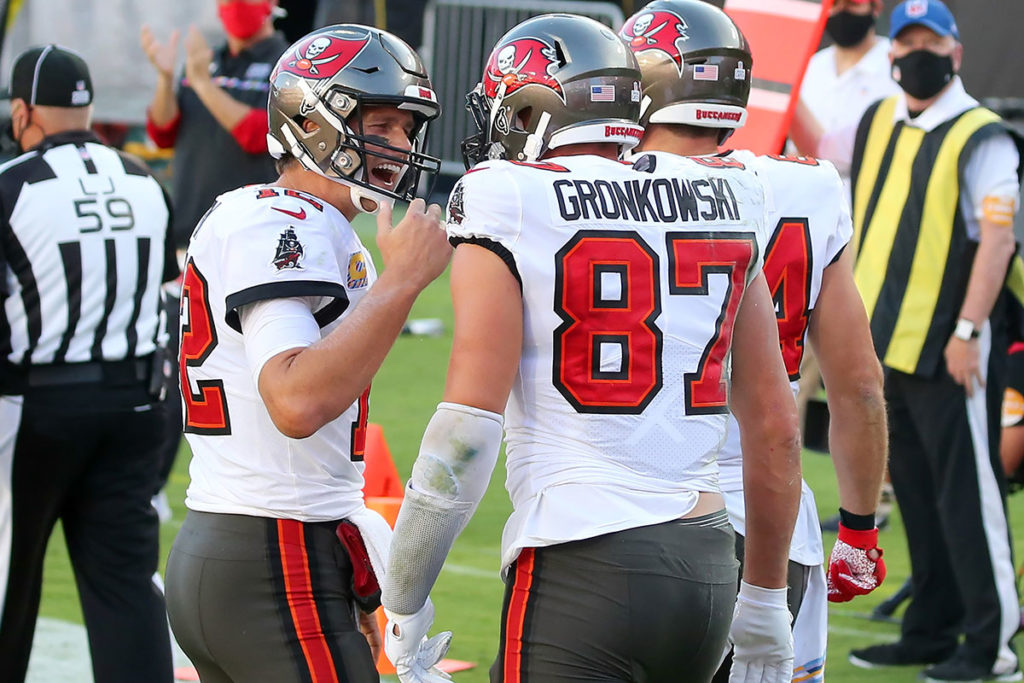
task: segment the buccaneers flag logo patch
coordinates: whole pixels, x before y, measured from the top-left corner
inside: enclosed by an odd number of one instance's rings
[[[289,226],[280,235],[274,257],[272,263],[278,271],[290,269],[302,269],[300,262],[304,255],[304,248],[297,238],[294,228]]]
[[[560,65],[555,48],[538,39],[530,38],[523,38],[509,42],[493,51],[486,66],[484,82],[486,95],[492,99],[496,97],[501,84],[505,85],[505,96],[526,85],[539,85],[554,89],[564,101],[562,86],[553,75]]]
[[[620,31],[620,36],[636,54],[649,50],[658,50],[668,55],[676,64],[681,76],[683,71],[683,63],[682,54],[685,50],[685,42],[689,39],[688,26],[683,18],[672,12],[660,10],[638,14],[625,24]]]
[[[280,71],[291,73],[304,78],[325,79],[335,75],[355,59],[369,43],[370,37],[368,32],[361,37],[353,39],[346,39],[335,36],[320,35],[302,42],[281,62]]]

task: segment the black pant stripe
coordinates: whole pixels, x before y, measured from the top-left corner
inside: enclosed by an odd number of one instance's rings
[[[304,683],[313,683],[301,644],[299,640],[288,603],[283,562],[280,551],[280,541],[276,519],[266,519],[269,576],[274,586],[276,608],[280,619],[282,634],[290,652],[295,668]]]
[[[344,663],[344,654],[339,650],[337,638],[331,637],[342,629],[338,628],[336,610],[326,607],[317,593],[314,601],[322,632],[327,636],[325,638],[339,683],[348,683],[348,678]],[[307,524],[303,526],[303,530],[307,551],[307,555],[310,559],[309,563],[310,581],[313,586],[323,585],[321,578],[321,567],[315,559],[320,557],[324,549],[320,548],[316,533],[312,533],[316,526]]]

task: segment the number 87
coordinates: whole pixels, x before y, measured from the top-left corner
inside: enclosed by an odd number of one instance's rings
[[[655,322],[661,313],[661,289],[659,257],[639,234],[633,231],[580,231],[556,254],[554,310],[564,322],[554,331],[552,383],[579,413],[640,414],[662,388],[663,334]],[[723,375],[736,317],[750,267],[758,256],[753,232],[700,231],[666,233],[668,261],[668,295],[709,296],[708,275],[715,273],[727,274],[728,282],[713,334],[705,347],[695,371],[684,375],[686,414],[715,414],[728,412],[728,394]],[[602,368],[602,346],[619,345],[622,361],[617,369]]]

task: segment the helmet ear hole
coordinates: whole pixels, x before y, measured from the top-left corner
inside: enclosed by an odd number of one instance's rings
[[[529,127],[533,117],[532,114],[532,107],[526,107],[517,112],[514,123],[515,128],[521,131],[525,132],[529,130]]]

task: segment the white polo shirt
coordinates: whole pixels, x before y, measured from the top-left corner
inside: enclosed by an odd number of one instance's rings
[[[840,75],[836,67],[836,47],[832,46],[817,52],[810,60],[801,88],[801,99],[815,117],[823,130],[816,156],[832,162],[839,172],[849,195],[851,163],[857,127],[864,113],[871,104],[899,92],[899,85],[892,80],[888,56],[890,40],[879,36],[874,46],[853,66]]]

